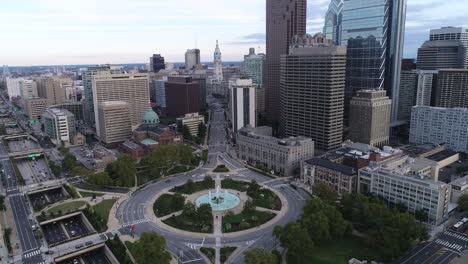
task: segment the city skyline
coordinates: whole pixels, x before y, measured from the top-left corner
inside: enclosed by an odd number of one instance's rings
[[[0,19],[0,24],[9,26],[0,28],[0,34],[13,41],[3,42],[0,52],[1,63],[13,66],[112,63],[147,63],[149,55],[160,52],[169,62],[183,62],[185,50],[193,48],[200,48],[202,62],[211,61],[217,39],[222,49],[224,61],[241,61],[249,47],[255,47],[259,53],[265,51],[265,0],[251,1],[204,0],[203,5],[185,0],[178,0],[162,3],[144,0],[136,1],[123,0],[115,1],[68,1],[42,0],[38,1],[23,0],[3,4]],[[408,4],[406,27],[404,57],[416,57],[417,48],[429,37],[429,29],[447,26],[464,26],[459,21],[468,21],[468,17],[464,12],[468,4],[461,1],[421,0],[410,0]],[[309,1],[307,13],[307,32],[312,34],[323,31],[324,16],[330,1],[326,0]]]

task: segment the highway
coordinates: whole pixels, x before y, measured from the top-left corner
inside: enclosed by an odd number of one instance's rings
[[[273,229],[275,225],[284,225],[290,221],[296,220],[300,215],[308,194],[300,190],[293,189],[281,179],[273,179],[246,168],[239,162],[231,157],[227,152],[228,145],[225,127],[224,111],[216,106],[212,114],[209,144],[209,159],[204,166],[186,174],[172,177],[170,182],[164,181],[158,181],[132,194],[130,198],[121,203],[117,212],[117,217],[122,221],[122,227],[119,231],[123,234],[130,234],[130,226],[135,225],[135,233],[139,235],[144,232],[155,231],[166,238],[168,250],[177,255],[182,263],[205,263],[197,249],[202,245],[211,247],[228,245],[240,247],[240,251],[233,258],[233,264],[244,264],[243,253],[253,247],[258,247],[273,250],[277,244],[272,234]],[[185,183],[188,179],[201,180],[206,172],[213,168],[218,160],[222,161],[230,170],[237,170],[237,173],[227,173],[230,178],[242,180],[255,180],[259,183],[275,189],[281,193],[287,200],[289,206],[285,215],[275,224],[253,232],[234,236],[227,234],[217,239],[213,234],[209,234],[205,237],[192,237],[181,232],[173,232],[163,228],[150,221],[150,217],[146,215],[148,206],[152,208],[150,201],[156,194],[168,188]],[[227,174],[218,174],[222,179]]]

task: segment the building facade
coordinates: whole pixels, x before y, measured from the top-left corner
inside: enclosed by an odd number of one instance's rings
[[[381,147],[384,145],[389,143],[391,106],[392,102],[386,94],[385,90],[360,90],[352,99],[350,103],[350,121],[349,134],[350,140],[375,146]]]
[[[20,91],[20,95],[22,99],[32,99],[38,97],[38,93],[37,84],[34,80],[21,80],[19,83]]]
[[[265,54],[259,53],[261,54],[255,54],[255,48],[249,48],[249,54],[244,56],[244,72],[248,78],[252,79],[253,83],[257,85],[257,93],[256,97],[257,99],[257,103],[256,110],[258,114],[265,113],[265,97],[264,78],[265,62],[266,58]]]
[[[141,118],[147,109],[150,103],[149,92],[149,78],[147,74],[106,74],[104,75],[95,75],[92,81],[94,106],[96,109],[102,102],[111,101],[123,101],[129,104],[128,109],[130,112],[130,122],[131,126],[136,127],[141,124]],[[99,124],[98,114],[96,112],[96,130],[98,135],[100,134],[99,130],[101,126]]]
[[[21,78],[14,78],[6,77],[6,83],[8,95],[10,99],[21,96],[20,82],[25,79]]]
[[[129,138],[132,134],[131,118],[130,105],[129,103],[122,101],[107,101],[99,103],[97,110],[98,115],[96,120],[96,124],[99,125],[98,133],[97,135],[100,140],[107,144],[113,144],[123,142]]]
[[[329,3],[328,9],[325,15],[325,22],[323,32],[326,38],[332,40],[336,46],[341,45],[341,37],[342,15],[344,3],[344,0],[331,0],[330,5]]]
[[[281,55],[289,54],[289,46],[294,35],[306,35],[306,24],[307,0],[266,0],[266,52],[265,91],[265,108],[267,116],[270,120],[278,120],[279,115],[280,71],[280,59]]]
[[[453,150],[457,151],[468,152],[468,108],[445,108],[421,106],[414,106],[412,112],[410,130],[410,143],[421,144],[430,143],[436,145],[445,144]]]
[[[73,114],[65,109],[49,108],[46,112],[42,114],[42,118],[41,120],[44,125],[45,134],[49,136],[57,145],[65,145],[67,146],[71,144],[76,134],[75,118]]]
[[[238,79],[234,82],[230,82],[229,92],[230,94],[230,98],[229,107],[230,117],[232,124],[233,131],[235,132],[247,125],[254,127],[256,126],[256,120],[257,116],[256,111],[256,86],[253,84],[252,79]]]
[[[177,122],[178,126],[182,126],[180,127],[186,126],[188,127],[191,135],[194,136],[198,136],[198,130],[199,124],[203,124],[205,123],[205,119],[203,115],[199,115],[199,113],[189,113],[184,116],[185,117],[177,118]]]
[[[301,38],[297,37],[290,49],[289,55],[281,55],[280,98],[280,134],[284,137],[299,135],[312,138],[317,149],[328,150],[337,148],[342,144],[343,122],[343,105],[345,85],[346,47],[334,46],[331,40],[324,39],[322,34],[316,34],[313,38],[309,35]]]
[[[423,211],[427,213],[429,221],[437,225],[444,221],[448,214],[448,208],[450,200],[450,194],[451,190],[450,185],[436,180],[431,179],[429,175],[434,168],[428,162],[422,161],[421,165],[414,159],[407,156],[403,156],[398,158],[390,160],[361,169],[358,173],[358,191],[365,193],[371,193],[384,199],[390,204],[401,204],[405,206],[409,212]]]
[[[84,120],[84,113],[83,102],[67,102],[65,103],[52,106],[50,107],[52,108],[65,109],[72,113],[73,114],[76,121],[83,122]]]
[[[185,54],[185,69],[190,70],[194,68],[195,66],[200,64],[200,50],[198,49],[188,49]]]
[[[218,43],[218,39],[216,42],[216,47],[214,53],[213,69],[214,77],[216,80],[221,81],[223,80],[223,73],[222,56]]]
[[[343,9],[342,22],[341,45],[347,46],[346,87],[345,109],[348,109],[350,101],[357,91],[368,89],[385,89],[392,100],[392,122],[396,121],[397,117],[401,63],[403,51],[404,34],[406,14],[406,0],[345,0]],[[345,119],[348,120],[346,115]]]
[[[66,98],[65,95],[65,90],[66,89],[62,88],[62,84],[59,79],[49,78],[39,78],[37,81],[37,86],[38,96],[42,98],[46,98],[48,102],[48,105],[55,105],[64,103]]]
[[[438,71],[437,79],[437,83],[435,89],[434,98],[435,106],[440,107],[454,108],[455,107],[468,108],[468,69],[442,69]]]
[[[152,58],[151,56],[150,59],[150,71],[156,73],[157,73],[161,70],[165,69],[165,62],[164,57],[163,57],[159,54],[153,54]]]
[[[429,40],[423,43],[423,45],[418,49],[417,60],[417,68],[425,70],[434,70],[452,68],[461,68],[468,69],[468,28],[464,27],[444,27],[439,29],[431,29]]]
[[[194,81],[192,77],[186,76],[182,76],[178,77],[168,77],[168,81],[165,83],[166,105],[166,110],[167,114],[175,117],[179,117],[189,113],[199,112],[201,107],[201,98],[200,85],[198,82]]]
[[[31,120],[39,120],[39,119],[46,110],[48,101],[44,98],[31,98],[33,99],[28,99],[24,100],[24,107],[25,113],[29,118]]]
[[[275,175],[286,176],[299,175],[300,162],[305,159],[311,159],[314,155],[314,143],[311,138],[299,137],[292,137],[283,139],[279,139],[271,136],[271,128],[265,127],[254,128],[250,126],[246,126],[239,130],[236,137],[238,157],[249,164],[263,169],[269,172],[273,171]]]
[[[167,77],[163,77],[162,79],[153,79],[150,81],[151,89],[153,90],[155,97],[155,102],[157,107],[159,107],[164,110],[166,109],[166,94],[165,85],[168,79]]]

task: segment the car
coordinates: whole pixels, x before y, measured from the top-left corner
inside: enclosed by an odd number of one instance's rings
[[[83,244],[78,244],[74,247],[77,249],[79,249],[83,247]]]
[[[37,228],[37,227],[34,223],[31,227],[34,232]]]
[[[46,254],[50,254],[48,255],[53,254],[54,254],[54,251],[53,250],[49,250],[44,253]]]
[[[86,244],[84,245],[88,245],[86,246],[91,245],[94,243],[92,241],[88,241],[84,243]]]
[[[78,264],[79,263],[77,259],[74,259],[73,262],[73,264]]]
[[[76,233],[73,229],[71,232],[72,237],[73,236],[77,235],[76,234]]]

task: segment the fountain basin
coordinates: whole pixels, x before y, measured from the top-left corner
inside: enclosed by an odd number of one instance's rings
[[[226,192],[219,193],[217,197],[215,194],[209,194],[209,193],[202,195],[195,199],[195,203],[197,207],[203,204],[210,204],[211,207],[213,211],[223,211],[228,210],[234,208],[240,204],[240,200],[239,197],[226,191]]]

